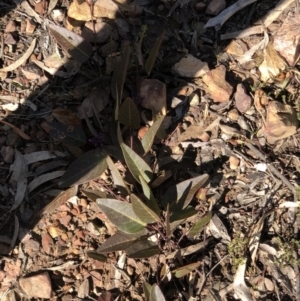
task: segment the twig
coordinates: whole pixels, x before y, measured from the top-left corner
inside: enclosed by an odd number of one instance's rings
[[[232,16],[237,12],[247,6],[257,1],[258,0],[239,0],[234,4],[230,6],[219,14],[219,15],[213,18],[212,18],[205,24],[204,28],[212,27],[221,26]]]
[[[295,203],[298,200],[296,190],[294,186],[289,182],[287,178],[278,171],[273,165],[269,164],[267,164],[268,170],[284,183],[291,191],[293,193],[294,201]],[[300,279],[299,268],[297,264],[293,265],[295,271],[296,277],[296,301],[300,301]],[[266,160],[263,154],[255,147],[250,143],[245,141],[245,145],[261,160],[265,162],[266,162]],[[296,220],[294,228],[294,234],[297,239],[298,233],[298,225]],[[293,255],[296,261],[298,260],[298,256],[297,251],[293,251]]]

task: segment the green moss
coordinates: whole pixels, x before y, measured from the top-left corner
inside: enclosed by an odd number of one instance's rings
[[[228,254],[230,255],[232,263],[232,267],[234,271],[236,270],[239,265],[243,264],[243,263],[245,259],[245,255],[247,248],[247,247],[249,240],[248,238],[245,238],[241,232],[237,232],[235,236],[232,240],[228,245]]]

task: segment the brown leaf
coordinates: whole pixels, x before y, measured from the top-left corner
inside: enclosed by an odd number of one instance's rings
[[[73,113],[66,109],[56,109],[52,111],[52,113],[53,117],[57,119],[60,122],[65,125],[81,126],[81,120]]]

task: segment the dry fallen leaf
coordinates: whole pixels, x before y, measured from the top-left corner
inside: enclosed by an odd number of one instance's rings
[[[24,54],[23,56],[13,63],[12,64],[1,69],[0,68],[0,72],[10,72],[14,70],[23,64],[29,58],[33,51],[35,47],[36,41],[36,39],[34,39],[31,44],[30,46]]]
[[[287,66],[285,62],[278,54],[271,43],[270,42],[264,51],[264,60],[260,66],[259,65],[259,69],[261,73],[261,80],[265,82],[272,79],[279,75],[281,71],[285,70]]]

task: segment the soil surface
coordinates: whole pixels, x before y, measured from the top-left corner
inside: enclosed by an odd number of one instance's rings
[[[300,153],[299,44],[300,16],[297,1],[174,0],[95,0],[26,0],[5,0],[0,3],[0,285],[0,300],[95,300],[99,301],[230,300],[271,300],[300,301],[299,249]]]

